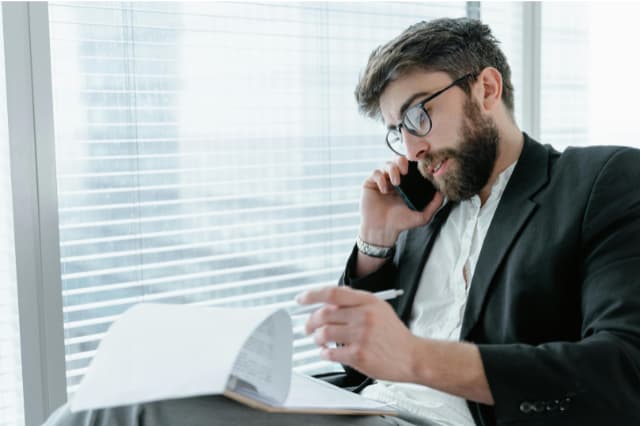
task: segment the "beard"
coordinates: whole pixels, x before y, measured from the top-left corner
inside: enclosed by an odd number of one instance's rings
[[[462,136],[457,149],[447,149],[431,154],[419,162],[419,169],[423,175],[429,179],[439,191],[451,201],[458,201],[467,200],[476,195],[485,187],[488,182],[495,165],[498,150],[499,134],[497,127],[491,118],[482,117],[479,107],[468,98],[464,106],[465,119],[462,126]],[[447,157],[449,170],[446,170],[438,180],[427,172],[429,165],[439,162]]]

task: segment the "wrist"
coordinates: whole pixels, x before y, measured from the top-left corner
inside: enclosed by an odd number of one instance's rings
[[[409,363],[411,374],[415,383],[422,384],[428,386],[433,382],[432,374],[429,369],[430,362],[429,355],[432,348],[429,348],[430,340],[414,336],[413,343],[411,351],[410,349],[411,359]]]
[[[374,229],[370,229],[364,226],[360,227],[359,237],[364,241],[370,244],[381,247],[393,247],[395,244],[398,236],[398,232],[387,230]]]
[[[381,246],[369,243],[358,236],[356,240],[356,244],[359,252],[370,257],[381,259],[386,259],[392,257],[395,253],[395,245],[389,246]]]

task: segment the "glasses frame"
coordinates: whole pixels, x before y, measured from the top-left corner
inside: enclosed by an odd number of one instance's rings
[[[397,127],[389,129],[386,135],[385,140],[388,147],[396,154],[400,156],[406,156],[406,154],[396,151],[389,141],[390,137],[393,133],[397,133],[401,141],[403,140],[402,131],[403,126],[411,135],[422,137],[428,135],[432,128],[432,120],[424,105],[454,86],[458,85],[465,80],[471,77],[476,77],[478,73],[472,72],[460,77],[445,87],[430,95],[417,104],[407,109],[403,114],[401,122]],[[416,109],[422,109],[428,120],[428,128],[426,132],[422,133],[413,130],[405,124],[406,118],[408,113]]]

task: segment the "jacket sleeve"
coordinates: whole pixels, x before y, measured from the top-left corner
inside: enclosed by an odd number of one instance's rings
[[[397,271],[397,267],[391,258],[384,263],[379,269],[364,277],[356,278],[354,273],[357,256],[357,248],[355,245],[347,262],[346,267],[339,281],[339,285],[351,287],[355,289],[365,290],[373,292],[382,291],[393,287]]]
[[[593,185],[581,227],[582,237],[581,303],[582,317],[581,340],[574,342],[552,342],[539,345],[511,344],[498,345],[484,344],[478,345],[488,381],[495,401],[494,413],[497,424],[640,424],[640,151],[624,148],[614,152],[600,170]]]

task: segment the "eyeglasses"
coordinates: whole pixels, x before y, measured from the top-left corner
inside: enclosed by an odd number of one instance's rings
[[[469,73],[457,79],[444,88],[434,93],[419,103],[408,109],[404,113],[400,124],[395,128],[390,128],[386,136],[386,143],[393,152],[401,156],[407,156],[407,150],[402,135],[402,126],[411,134],[417,136],[426,136],[430,131],[432,127],[432,121],[424,105],[449,89],[459,84],[466,79],[470,77],[475,77],[477,73]]]

